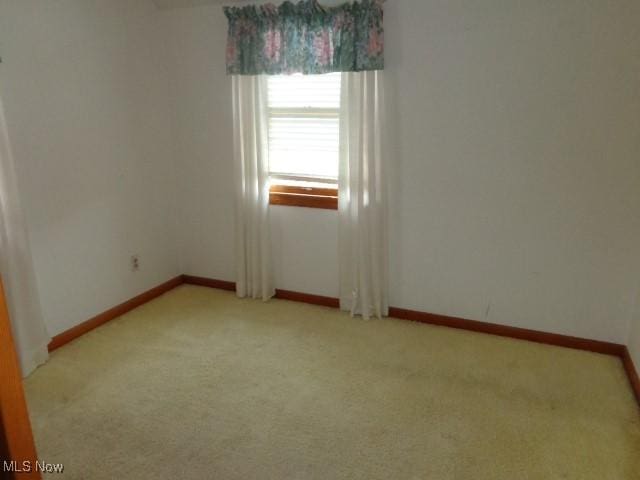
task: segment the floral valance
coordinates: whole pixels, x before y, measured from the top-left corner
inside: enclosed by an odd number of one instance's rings
[[[223,8],[229,24],[226,58],[227,73],[244,75],[267,74],[288,74],[293,73],[316,74],[343,71],[379,70],[384,68],[384,40],[382,0],[363,0],[332,7],[326,7],[319,4],[317,0],[304,0],[295,4],[287,0],[278,7],[272,4]]]

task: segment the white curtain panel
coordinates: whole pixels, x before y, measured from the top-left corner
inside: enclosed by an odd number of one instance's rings
[[[359,314],[366,318],[388,316],[388,267],[387,194],[383,148],[383,119],[384,103],[382,70],[361,72],[347,72],[342,74],[340,133],[339,214],[340,307],[354,315]]]
[[[236,192],[236,261],[237,269],[236,292],[239,297],[260,298],[268,301],[275,293],[271,264],[271,252],[269,214],[268,136],[267,123],[267,83],[266,76],[232,75],[233,95],[234,152]]]
[[[2,102],[0,98],[0,270],[5,288],[14,341],[20,362],[22,373],[25,377],[39,365],[45,362],[48,357],[47,346],[50,340],[43,318],[36,285],[35,276],[26,225],[20,206],[15,170],[7,130]]]

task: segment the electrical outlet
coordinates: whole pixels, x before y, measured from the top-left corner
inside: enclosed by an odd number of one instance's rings
[[[131,271],[135,271],[139,270],[140,266],[139,257],[136,253],[135,255],[132,255],[130,259],[130,263]]]

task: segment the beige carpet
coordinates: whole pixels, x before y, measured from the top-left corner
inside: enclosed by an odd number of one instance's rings
[[[640,479],[640,415],[618,358],[398,320],[364,321],[330,309],[283,301],[263,302],[237,299],[231,293],[190,286],[183,286],[55,351],[50,361],[27,380],[27,392],[40,458],[65,464],[65,479],[467,479],[472,480],[569,479]]]

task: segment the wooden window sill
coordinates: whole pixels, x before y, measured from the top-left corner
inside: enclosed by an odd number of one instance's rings
[[[311,187],[276,184],[271,186],[270,191],[270,205],[292,206],[336,210],[338,209],[338,193],[337,188],[332,186],[324,187]]]

